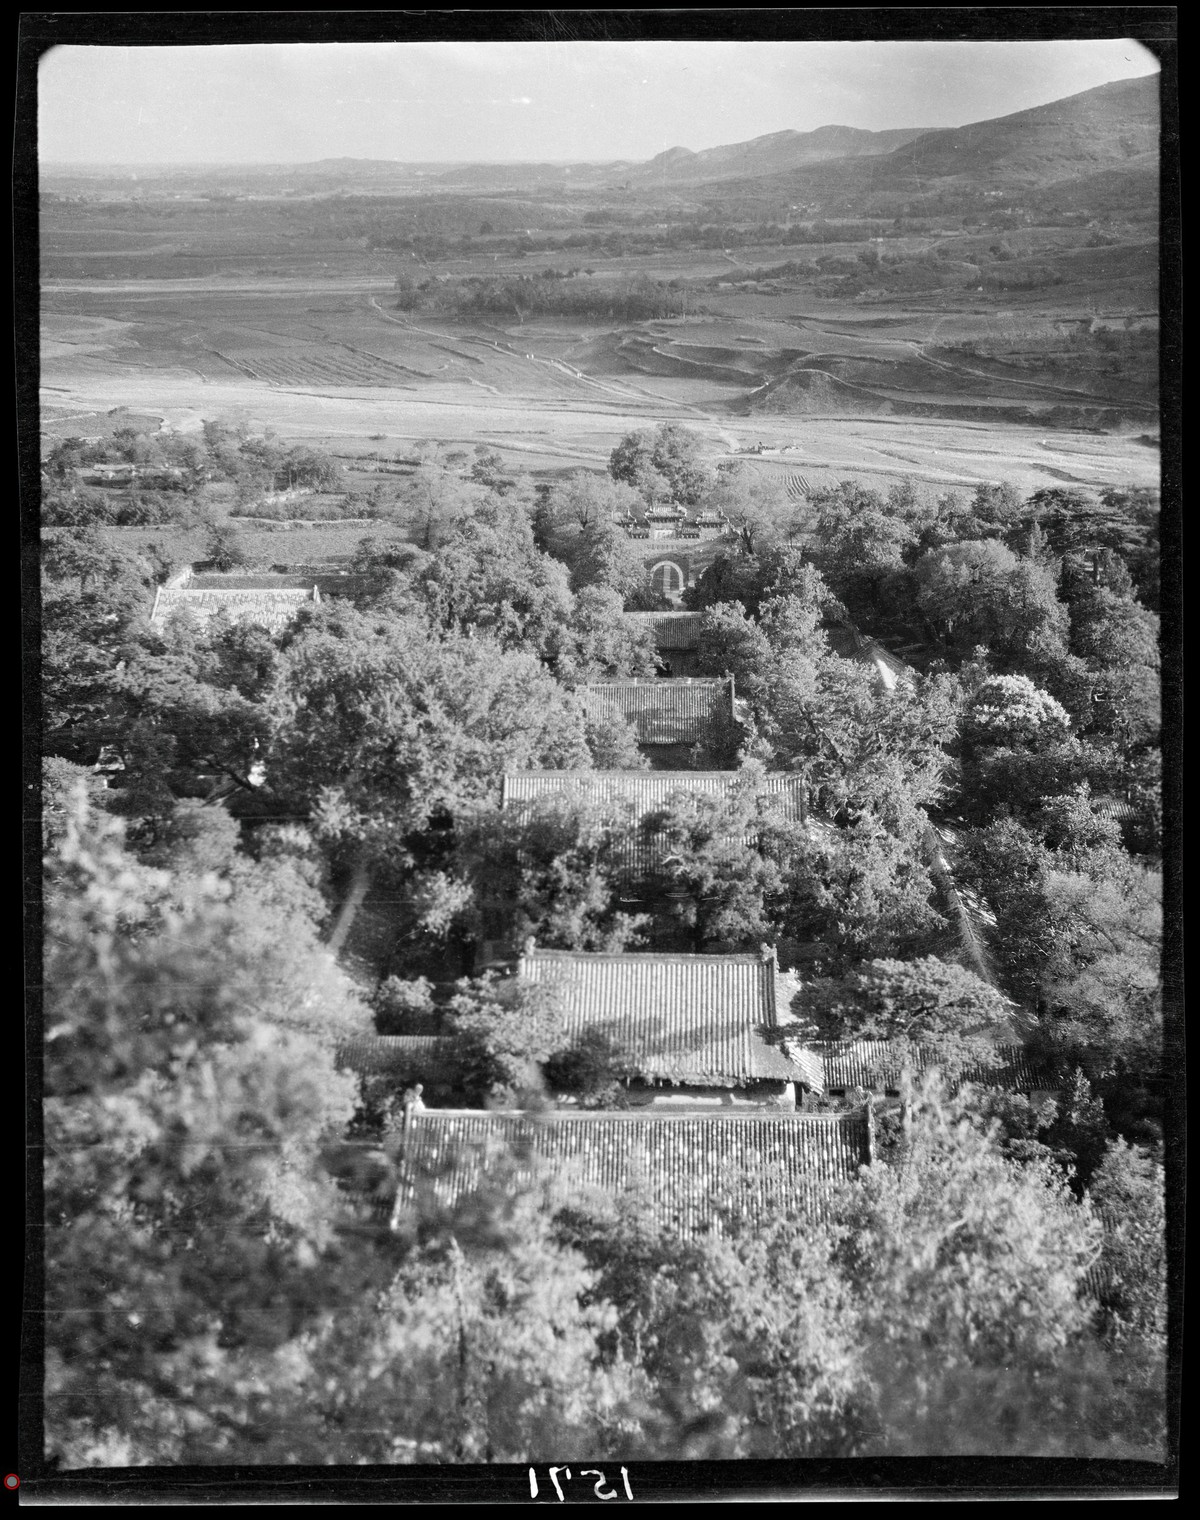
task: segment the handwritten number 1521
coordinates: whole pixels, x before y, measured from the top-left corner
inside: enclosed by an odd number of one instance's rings
[[[614,1489],[607,1486],[605,1472],[595,1469],[580,1470],[579,1478],[596,1478],[593,1491],[600,1500],[620,1499],[620,1494]],[[564,1501],[565,1496],[558,1477],[562,1473],[569,1482],[573,1476],[570,1468],[551,1466],[548,1470],[549,1478],[559,1501]],[[530,1466],[529,1473],[530,1495],[534,1498],[538,1497],[539,1490],[535,1467]],[[632,1501],[632,1497],[627,1468],[622,1466],[620,1471],[625,1498]]]

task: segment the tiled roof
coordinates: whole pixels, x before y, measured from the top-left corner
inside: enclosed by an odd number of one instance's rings
[[[816,1042],[809,1048],[824,1060],[824,1080],[826,1090],[895,1088],[899,1085],[900,1070],[896,1047],[887,1041]],[[1020,1045],[1005,1045],[995,1048],[1000,1064],[995,1067],[976,1067],[965,1070],[958,1080],[1009,1091],[1024,1092],[1056,1085],[1053,1075],[1033,1064]],[[932,1057],[923,1053],[917,1058],[920,1070],[935,1063]]]
[[[785,1038],[782,1042],[782,1048],[802,1074],[797,1080],[801,1080],[812,1092],[823,1093],[826,1089],[826,1072],[825,1063],[820,1053],[811,1046],[804,1046],[793,1040]]]
[[[600,717],[616,711],[635,727],[639,744],[689,744],[699,741],[703,726],[721,702],[732,706],[733,682],[725,679],[684,679],[631,680],[589,684],[580,688],[585,705],[593,716]]]
[[[750,955],[705,956],[701,955],[601,954],[536,950],[520,959],[518,975],[531,983],[559,983],[563,990],[567,1027],[572,1037],[592,1028],[606,1032],[635,1059],[639,1076],[691,1086],[738,1087],[757,1080],[804,1081],[804,1071],[765,1035],[777,1027],[774,960]]]
[[[718,1227],[731,1199],[759,1225],[788,1207],[824,1215],[838,1185],[851,1181],[870,1156],[869,1119],[863,1110],[848,1114],[767,1114],[686,1116],[650,1114],[552,1114],[538,1119],[521,1114],[427,1111],[411,1116],[404,1133],[399,1208],[420,1188],[449,1208],[471,1194],[502,1164],[505,1153],[517,1157],[517,1180],[538,1174],[556,1201],[584,1203],[589,1193],[612,1200],[631,1190],[648,1200],[659,1223],[689,1237]]]
[[[337,1064],[362,1075],[393,1075],[399,1080],[417,1080],[448,1076],[453,1068],[453,1040],[443,1036],[384,1036],[372,1035],[355,1037],[342,1043],[336,1051]]]
[[[151,626],[161,626],[176,611],[183,608],[204,621],[222,612],[227,612],[239,621],[256,623],[274,632],[286,627],[294,618],[300,606],[320,600],[314,585],[305,589],[297,587],[268,590],[228,590],[180,588],[176,589],[158,588],[150,618]]]
[[[722,798],[730,795],[744,774],[737,771],[607,771],[589,772],[541,770],[506,773],[503,779],[502,808],[516,811],[543,797],[572,794],[612,809],[614,822],[624,827],[618,866],[634,874],[649,870],[664,854],[666,847],[660,835],[644,832],[640,826],[646,816],[662,810],[674,793],[689,792]],[[765,777],[765,786],[781,816],[792,821],[805,817],[805,795],[801,778],[788,773]]]
[[[250,573],[198,572],[193,574],[184,589],[191,591],[209,590],[222,591],[234,591],[251,590],[259,591],[302,590],[310,593],[315,582],[312,577],[270,572]]]
[[[901,681],[912,682],[913,669],[869,636],[862,634],[854,625],[846,623],[826,629],[827,640],[832,651],[840,657],[854,660],[874,667],[883,685],[891,691]]]
[[[1098,796],[1092,798],[1092,806],[1094,813],[1111,819],[1119,823],[1137,820],[1137,811],[1129,801],[1119,798]]]
[[[698,645],[702,613],[694,612],[670,612],[655,611],[627,613],[626,616],[641,626],[650,628],[658,649],[694,650]]]

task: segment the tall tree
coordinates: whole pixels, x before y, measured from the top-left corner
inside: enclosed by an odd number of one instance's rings
[[[635,726],[615,709],[607,709],[601,713],[584,715],[584,734],[591,767],[600,770],[644,770],[650,768],[649,762],[638,746],[638,735]],[[575,768],[589,768],[578,763]]]
[[[1164,1171],[1161,1162],[1145,1148],[1130,1145],[1118,1138],[1112,1142],[1090,1182],[1089,1197],[1106,1224],[1098,1275],[1102,1281],[1101,1300],[1106,1332],[1117,1342],[1141,1341],[1161,1353],[1166,1349],[1167,1317],[1167,1266]]]
[[[834,1038],[887,1041],[892,1045],[895,1061],[917,1071],[926,1057],[953,1081],[965,1068],[993,1064],[996,1039],[1011,1036],[1010,1007],[1001,994],[970,970],[932,955],[911,961],[876,959],[859,964],[840,981],[822,989],[823,1012]]]
[[[572,602],[566,571],[560,563],[537,549],[527,515],[506,499],[479,505],[473,516],[445,533],[437,553],[417,569],[413,584],[426,603],[429,615],[438,627],[461,632],[479,628],[507,649],[523,649],[543,657],[549,655],[560,630],[571,618]]]
[[[365,1027],[365,1012],[317,942],[312,921],[263,894],[264,876],[250,866],[221,879],[172,853],[165,869],[142,865],[124,850],[120,822],[93,814],[79,799],[48,863],[46,997],[47,1418],[50,1447],[67,1465],[194,1462],[244,1421],[253,1361],[299,1335],[320,1300],[332,1306],[356,1273],[339,1257],[337,1193],[320,1153],[352,1112],[352,1084],[332,1067],[335,1040]]]
[[[739,693],[749,696],[761,689],[773,669],[774,655],[766,634],[738,602],[708,604],[702,612],[697,650],[697,667],[702,674],[713,676],[733,676]]]
[[[616,879],[624,831],[632,826],[623,809],[600,806],[583,795],[545,798],[526,808],[479,812],[456,826],[446,871],[468,889],[457,917],[461,929],[477,941],[488,939],[519,945],[532,934],[543,947],[593,951],[623,949],[635,939],[641,919],[621,911]]]
[[[582,711],[532,654],[506,650],[485,636],[437,635],[423,620],[372,616],[335,606],[295,631],[284,650],[270,705],[278,728],[267,763],[276,794],[313,813],[325,838],[344,841],[354,854],[397,860],[408,858],[403,837],[441,814],[460,812],[493,793],[505,769],[588,766]]]
[[[658,898],[656,909],[667,938],[682,933],[693,951],[701,952],[709,942],[722,941],[752,948],[771,935],[784,899],[786,878],[784,864],[803,827],[786,821],[778,812],[775,800],[762,784],[761,771],[749,766],[737,786],[723,797],[682,790],[643,820],[643,828],[660,843],[666,855],[655,871],[665,879],[665,889],[647,893]]]
[[[698,505],[712,484],[712,474],[704,460],[700,439],[694,432],[678,424],[665,422],[652,432],[640,431],[625,436],[613,451],[609,463],[609,472],[613,479],[633,486],[647,502],[662,494],[685,506]]]
[[[488,496],[486,488],[473,481],[465,479],[441,447],[436,445],[421,445],[418,451],[418,465],[404,482],[398,499],[407,519],[408,531],[416,545],[429,553],[438,549],[459,523],[469,518]]]
[[[459,1080],[472,1102],[481,1105],[489,1103],[504,1107],[523,1106],[543,1090],[542,1065],[567,1042],[561,991],[552,983],[531,985],[513,978],[499,978],[490,971],[479,978],[460,981],[447,1009],[447,1020],[455,1045],[455,1065]]]
[[[752,555],[736,547],[718,553],[693,586],[684,593],[684,604],[696,611],[720,603],[739,602],[751,617],[757,615],[762,604],[776,597],[797,596],[807,605],[819,606],[823,614],[832,618],[844,616],[845,612],[816,567],[807,560],[805,551],[798,544],[768,542]]]
[[[404,1463],[585,1461],[621,1457],[636,1440],[648,1388],[633,1359],[610,1351],[615,1314],[580,1252],[560,1241],[540,1197],[544,1178],[529,1179],[529,1158],[489,1156],[483,1183],[451,1210],[437,1206],[435,1178],[419,1179],[413,1199],[397,1216],[399,1261],[375,1294],[364,1295],[351,1312],[330,1317],[308,1342],[299,1368],[283,1386],[277,1425],[267,1433],[266,1457],[277,1462]]]
[[[703,505],[707,511],[722,513],[736,536],[740,550],[752,555],[769,543],[789,537],[797,531],[799,525],[796,507],[790,502],[780,476],[757,469],[744,461],[718,468],[715,482],[704,498]]]
[[[556,675],[566,684],[620,677],[654,675],[657,653],[652,630],[625,615],[620,596],[605,585],[589,585],[575,595],[569,621],[558,629],[553,649],[552,662]]]
[[[872,1166],[847,1198],[842,1220],[848,1231],[845,1265],[861,1315],[860,1332],[877,1425],[862,1449],[875,1453],[1162,1457],[1162,1404],[1138,1400],[1120,1385],[1124,1368],[1112,1362],[1092,1333],[1081,1287],[1100,1246],[1101,1230],[1090,1209],[1076,1202],[1058,1169],[1047,1163],[1011,1161],[968,1111],[930,1085],[918,1095],[912,1128],[897,1163]]]
[[[112,548],[98,528],[86,529],[46,529],[42,539],[42,674],[46,749],[70,759],[91,763],[104,740],[108,713],[107,678],[144,629],[153,600],[154,566],[127,551]]]
[[[615,520],[628,516],[640,517],[646,505],[641,495],[629,484],[589,472],[578,471],[558,482],[544,495],[535,511],[533,523],[538,546],[569,566],[573,590],[590,585],[606,585],[626,595],[645,579],[645,568],[635,546]]]
[[[815,531],[816,561],[833,593],[845,603],[851,614],[869,624],[888,612],[895,587],[907,581],[903,553],[915,540],[913,528],[902,511],[894,510],[878,493],[852,481],[842,481],[839,486],[816,494],[809,501],[818,513]]]
[[[1037,1007],[1061,1054],[1074,1053],[1091,1073],[1157,1070],[1161,1059],[1160,969],[1157,961],[1161,930],[1160,880],[1157,874],[1132,860],[1110,840],[1088,850],[1072,840],[1060,855],[1015,821],[1006,819],[963,836],[962,876],[988,902],[997,919],[996,954],[1009,991],[1028,1006]]]

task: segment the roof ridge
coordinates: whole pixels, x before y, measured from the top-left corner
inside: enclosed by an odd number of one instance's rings
[[[675,963],[686,962],[702,962],[707,963],[769,965],[773,963],[752,952],[734,952],[727,954],[697,954],[682,952],[599,952],[571,951],[536,947],[526,956],[543,957],[572,958],[593,962],[604,960],[613,960],[647,964],[654,961]]]
[[[509,777],[520,777],[567,776],[584,781],[592,779],[620,777],[633,782],[652,781],[678,777],[690,779],[720,777],[718,778],[741,776],[744,770],[738,768],[723,770],[647,770],[614,769],[585,771],[577,771],[568,769],[540,768],[541,769],[507,770],[502,774]],[[782,771],[767,773],[768,778],[779,776],[794,777],[799,783],[802,779],[798,773]]]
[[[635,686],[657,689],[672,686],[703,686],[730,685],[733,677],[653,677],[615,678],[608,680],[581,683],[582,689],[589,690],[617,686]]]
[[[563,1122],[596,1123],[608,1122],[653,1124],[735,1122],[801,1124],[832,1126],[865,1120],[868,1105],[864,1104],[854,1109],[830,1112],[816,1112],[800,1110],[755,1110],[748,1108],[744,1111],[669,1112],[664,1110],[550,1110],[546,1111],[428,1108],[416,1112],[411,1119],[423,1123],[445,1119],[470,1118],[495,1119],[523,1119],[533,1123],[558,1123]]]

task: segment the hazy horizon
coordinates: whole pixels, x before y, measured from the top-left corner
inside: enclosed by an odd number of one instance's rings
[[[1158,73],[1158,62],[1144,45],[1128,39],[1033,42],[734,42],[277,44],[173,48],[57,46],[43,57],[39,70],[39,159],[46,167],[156,169],[281,166],[345,159],[417,165],[644,162],[675,146],[698,151],[791,130],[803,133],[834,125],[872,131],[956,127],[1005,116],[1113,83]]]

